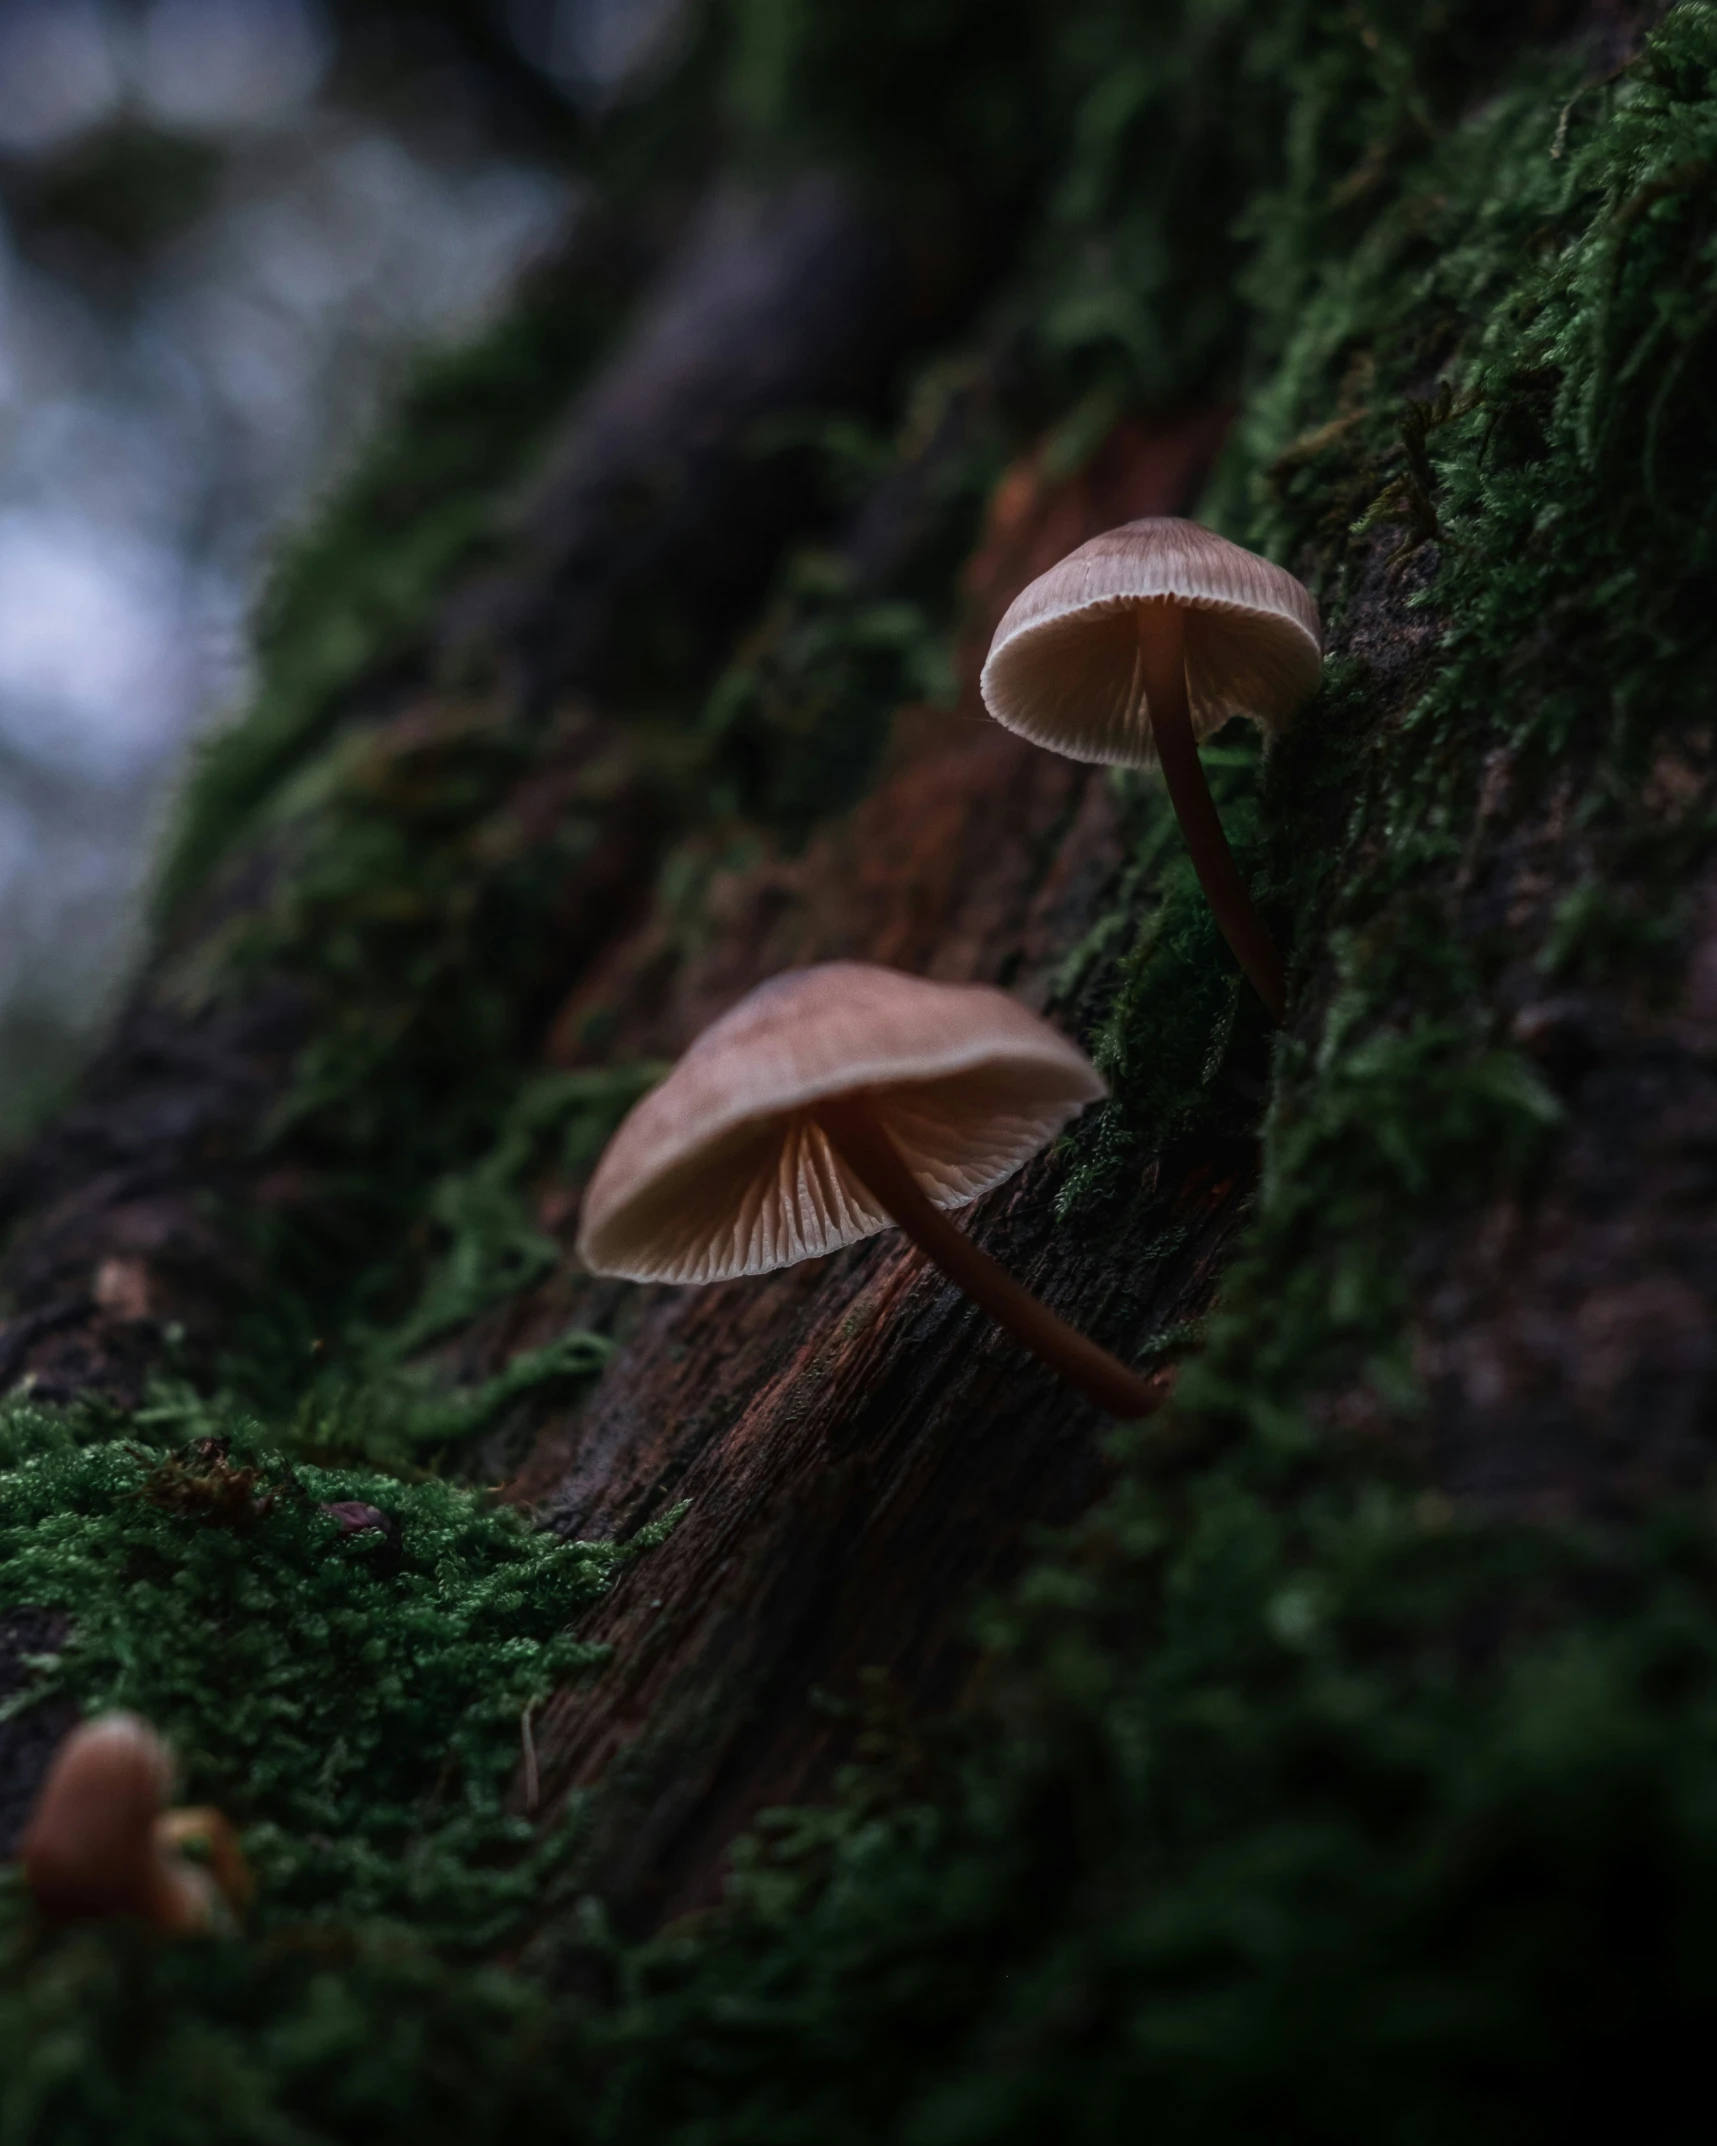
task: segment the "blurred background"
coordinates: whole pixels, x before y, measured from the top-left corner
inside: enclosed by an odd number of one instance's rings
[[[694,0],[467,0],[399,8],[364,0],[0,0],[0,1142],[26,1124],[87,1048],[135,956],[154,841],[197,738],[245,700],[247,616],[271,548],[348,464],[383,398],[421,353],[468,337],[499,309],[522,272],[568,243],[586,195],[580,169],[607,116],[663,77],[689,43]]]

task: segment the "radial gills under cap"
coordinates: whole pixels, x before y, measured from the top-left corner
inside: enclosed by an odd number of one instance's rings
[[[986,986],[941,984],[867,964],[839,962],[785,973],[754,991],[700,1036],[665,1081],[630,1112],[601,1159],[584,1202],[578,1251],[593,1271],[634,1279],[697,1283],[763,1272],[828,1252],[891,1227],[890,1218],[834,1152],[815,1117],[815,1104],[862,1091],[928,1198],[944,1210],[964,1205],[1017,1170],[1086,1105],[1105,1094],[1101,1079],[1077,1047],[1006,994]]]
[[[1174,605],[1181,612],[1189,706],[1196,736],[1208,736],[1234,715],[1246,715],[1270,732],[1318,690],[1322,664],[1321,628],[1314,598],[1290,573],[1190,521],[1159,518],[1135,521],[1090,540],[1025,589],[1002,616],[980,682],[986,705],[996,721],[1072,759],[1143,766],[1156,759],[1148,707],[1142,690],[1139,643],[1142,607]]]

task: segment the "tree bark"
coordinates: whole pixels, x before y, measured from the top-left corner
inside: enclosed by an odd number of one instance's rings
[[[852,1714],[877,1678],[918,1707],[954,1701],[972,1672],[971,1605],[1018,1571],[1033,1532],[1088,1510],[1110,1475],[1102,1420],[993,1329],[893,1234],[831,1259],[701,1291],[629,1290],[562,1269],[440,1351],[449,1375],[477,1379],[576,1325],[620,1333],[618,1355],[586,1402],[525,1420],[508,1497],[566,1536],[622,1536],[684,1504],[676,1531],[624,1575],[583,1634],[614,1649],[604,1674],[558,1694],[538,1718],[516,1805],[543,1824],[583,1797],[580,1875],[636,1931],[712,1900],[732,1838],[765,1806],[820,1796],[853,1746]],[[1667,993],[1615,982],[1555,989],[1527,954],[1503,965],[1485,1012],[1542,1071],[1564,1123],[1532,1195],[1482,1189],[1414,1243],[1407,1280],[1424,1411],[1406,1422],[1359,1368],[1334,1376],[1312,1413],[1350,1436],[1388,1441],[1442,1494],[1497,1513],[1610,1518],[1702,1479],[1717,1402],[1717,878],[1702,879],[1690,965]],[[567,891],[579,932],[540,1044],[545,1065],[588,1063],[590,1016],[604,1011],[603,1059],[669,1058],[754,984],[791,964],[850,957],[1004,986],[1051,1016],[1067,1012],[1066,961],[1111,909],[1130,857],[1111,778],[1039,752],[984,720],[974,678],[991,627],[1020,586],[1089,536],[1132,517],[1188,511],[1220,444],[1227,413],[1209,408],[1151,430],[1123,424],[1072,480],[1024,464],[1002,487],[968,581],[970,620],[957,708],[901,711],[882,773],[852,812],[714,877],[697,946],[674,939],[647,898],[663,845],[648,825]],[[392,716],[483,651],[521,704],[634,692],[650,661],[628,621],[669,589],[710,662],[753,608],[788,535],[814,522],[802,471],[756,463],[756,424],[825,396],[862,401],[916,334],[889,245],[838,187],[816,180],[772,201],[730,195],[688,246],[604,375],[578,400],[514,522],[502,569],[455,592],[435,625],[440,654],[362,719]],[[2,1384],[135,1400],[174,1327],[205,1354],[249,1286],[236,1221],[282,1165],[257,1137],[286,1088],[312,1012],[284,978],[235,1007],[187,1011],[158,971],[69,1110],[0,1175]],[[1131,1158],[1127,1194],[1056,1226],[1063,1163],[1050,1154],[971,1211],[972,1235],[1067,1319],[1171,1384],[1178,1340],[1211,1306],[1256,1178],[1252,1138],[1215,1129]],[[1611,838],[1573,816],[1561,777],[1497,755],[1441,870],[1461,933],[1538,947],[1567,892],[1614,869]],[[1361,676],[1372,750],[1401,752],[1441,626],[1425,606],[1432,556],[1391,565],[1396,533],[1380,530],[1333,653]],[[1283,1049],[1314,1053],[1343,983],[1334,949],[1294,948]],[[1669,831],[1712,796],[1713,766],[1687,743],[1661,747],[1646,793]],[[890,550],[889,502],[848,533],[849,564],[883,582]],[[596,712],[593,747],[624,749],[624,727]],[[555,1188],[564,1237],[578,1187]],[[239,875],[221,902],[260,899]],[[1260,1100],[1267,1064],[1239,1072]]]
[[[616,1650],[602,1678],[559,1695],[534,1725],[539,1815],[547,1822],[571,1791],[588,1792],[581,1865],[625,1926],[641,1928],[713,1898],[729,1841],[761,1807],[822,1794],[852,1746],[851,1708],[877,1671],[905,1698],[933,1705],[953,1699],[970,1668],[970,1608],[1017,1569],[1031,1530],[1072,1520],[1105,1485],[1104,1419],[993,1327],[892,1232],[856,1250],[772,1276],[692,1292],[652,1288],[626,1344],[589,1403],[543,1429],[508,1495],[568,1536],[624,1535],[685,1501],[685,1519],[596,1613],[589,1635]],[[1110,902],[1126,854],[1108,776],[1040,752],[983,719],[975,675],[994,622],[1023,583],[1092,533],[1138,515],[1185,509],[1221,436],[1225,413],[1211,412],[1152,435],[1124,428],[1075,484],[1045,486],[1022,471],[975,566],[965,689],[953,715],[908,713],[877,791],[791,865],[769,864],[720,895],[724,930],[702,958],[662,976],[647,927],[590,988],[613,995],[616,976],[650,977],[619,1049],[671,1053],[754,983],[784,967],[837,957],[877,960],[950,980],[1003,982],[1027,1003],[1052,1010],[1055,972]],[[1145,1193],[1071,1235],[1055,1227],[1056,1160],[1042,1160],[963,1217],[976,1240],[1070,1320],[1110,1347],[1176,1332],[1206,1310],[1255,1171],[1251,1142],[1217,1137],[1148,1161]],[[568,1275],[501,1330],[510,1351],[602,1312],[606,1291]]]

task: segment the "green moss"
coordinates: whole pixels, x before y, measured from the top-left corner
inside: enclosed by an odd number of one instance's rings
[[[436,2146],[481,2146],[524,2135],[552,2136],[560,2101],[579,2086],[551,2063],[560,2023],[543,1999],[515,1977],[466,1969],[453,1972],[417,1936],[397,1926],[284,1931],[261,1942],[220,1942],[165,1951],[101,1928],[42,1945],[22,1929],[16,1901],[1,1893],[0,2124],[9,2139],[86,2146],[122,2140],[133,2146],[276,2146],[285,2141],[359,2138]]]
[[[661,1529],[625,1548],[556,1542],[480,1493],[358,1470],[294,1466],[256,1441],[255,1428],[209,1412],[180,1454],[108,1437],[81,1444],[66,1423],[26,1405],[9,1410],[0,1431],[0,1605],[64,1611],[73,1632],[44,1689],[66,1691],[86,1710],[125,1705],[148,1715],[173,1741],[184,1766],[186,1800],[218,1802],[240,1826],[258,1876],[263,1926],[327,1914],[408,1918],[424,1936],[472,1946],[491,1942],[542,1897],[565,1834],[533,1846],[529,1822],[504,1810],[525,1710],[601,1657],[569,1636],[572,1620]],[[386,1511],[396,1532],[346,1534],[324,1508],[349,1500]]]
[[[1519,1177],[1554,1134],[1558,1107],[1501,1033],[1496,981],[1522,955],[1550,979],[1647,950],[1658,968],[1681,951],[1675,894],[1712,840],[1708,805],[1665,827],[1644,786],[1657,753],[1693,750],[1712,713],[1709,684],[1717,621],[1696,593],[1717,539],[1708,486],[1655,476],[1666,429],[1689,469],[1711,466],[1712,423],[1682,351],[1705,334],[1699,293],[1713,287],[1708,207],[1690,177],[1717,148],[1717,15],[1692,4],[1677,9],[1628,82],[1579,97],[1566,75],[1501,98],[1428,164],[1423,183],[1313,295],[1245,441],[1266,534],[1279,551],[1319,557],[1340,625],[1343,589],[1376,540],[1330,528],[1327,501],[1396,486],[1412,469],[1399,418],[1409,386],[1435,361],[1447,389],[1421,446],[1439,533],[1434,603],[1445,626],[1411,712],[1382,735],[1352,742],[1352,684],[1337,687],[1334,748],[1351,774],[1344,835],[1303,877],[1302,932],[1331,948],[1340,980],[1316,1046],[1284,1049],[1274,1107],[1268,1192],[1235,1299],[1228,1366],[1244,1323],[1246,1371],[1232,1388],[1260,1392],[1281,1368],[1299,1391],[1333,1345],[1389,1347],[1403,1310],[1398,1290],[1360,1287],[1354,1276],[1395,1272],[1408,1233],[1426,1219]],[[1477,839],[1504,843],[1523,805],[1474,823],[1486,767],[1507,763],[1515,796],[1537,801],[1554,778],[1562,805],[1609,861],[1602,890],[1579,888],[1537,924],[1538,940],[1476,937],[1463,925],[1455,860]],[[1361,368],[1372,409],[1312,454],[1284,458],[1284,442],[1304,440]],[[1281,782],[1280,822],[1286,838],[1320,777],[1311,743]]]
[[[579,1182],[588,1176],[617,1121],[667,1069],[647,1064],[540,1076],[521,1089],[495,1142],[474,1168],[445,1177],[429,1198],[428,1213],[443,1234],[446,1248],[429,1277],[415,1310],[388,1331],[389,1345],[404,1359],[552,1272],[563,1256],[559,1246],[541,1233],[526,1204],[527,1184],[547,1167]]]
[[[974,543],[985,503],[1019,437],[970,363],[931,364],[916,381],[892,439],[848,421],[814,427],[808,443],[821,451],[828,489],[848,517],[848,550],[808,546],[787,559],[762,617],[717,680],[704,709],[701,732],[715,805],[791,848],[860,799],[873,781],[894,715],[905,705],[951,703],[960,566]],[[780,429],[785,443],[804,439],[806,426],[790,421]],[[884,524],[880,542],[869,521]]]
[[[746,2141],[796,2136],[997,2141],[1066,2138],[1243,2137],[1263,2121],[1292,2138],[1555,2138],[1592,2094],[1621,2091],[1662,2016],[1688,2018],[1711,1987],[1699,1935],[1712,1909],[1717,1856],[1701,1807],[1717,1762],[1717,1672],[1709,1524],[1690,1514],[1625,1557],[1597,1542],[1451,1526],[1445,1508],[1376,1491],[1283,1515],[1230,1481],[1208,1483],[1192,1517],[1133,1495],[1104,1515],[1079,1562],[1041,1571],[991,1633],[1007,1685],[1009,1743],[949,1761],[959,1791],[850,1808],[846,1823],[784,1828],[741,1877],[716,1930],[664,1939],[635,1963],[625,2065],[597,2136]],[[1150,1648],[1127,1642],[1128,1619],[1147,1619]]]
[[[862,597],[839,558],[806,553],[793,562],[771,615],[740,652],[712,695],[706,720],[735,807],[796,843],[836,805],[862,795],[875,771],[894,709],[945,691],[943,649],[923,611],[909,601]]]

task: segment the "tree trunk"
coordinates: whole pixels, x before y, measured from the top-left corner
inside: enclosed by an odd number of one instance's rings
[[[730,841],[736,810],[674,794],[620,713],[661,687],[643,618],[672,611],[681,670],[706,684],[758,608],[789,539],[811,533],[838,553],[851,586],[880,604],[917,539],[912,472],[840,531],[818,512],[801,462],[758,459],[758,423],[820,405],[878,407],[897,363],[932,334],[904,286],[897,245],[833,182],[808,180],[773,197],[724,192],[610,361],[545,444],[496,566],[444,593],[412,663],[369,681],[344,718],[381,770],[452,749],[469,700],[488,695],[533,724],[527,769],[506,793],[506,837],[549,858],[569,815],[597,797],[606,838],[558,871],[559,936],[519,992],[515,1071],[667,1059],[755,983],[789,965],[847,957],[995,984],[1088,1033],[1126,988],[1121,962],[1162,888],[1138,792],[1010,737],[984,719],[975,677],[996,618],[1023,583],[1099,529],[1196,506],[1233,414],[1210,398],[1177,417],[1109,422],[1072,476],[1047,451],[1013,466],[968,563],[956,704],[898,710],[878,770],[798,843],[775,828]],[[1331,859],[1357,877],[1395,837],[1352,821],[1362,771],[1412,768],[1417,710],[1439,660],[1438,514],[1409,455],[1392,503],[1350,553],[1328,698],[1269,768],[1270,830],[1246,851],[1296,928],[1286,1031],[1275,1044],[1217,958],[1184,989],[1212,1019],[1205,1101],[1108,1157],[1102,1192],[1059,1223],[1056,1200],[1092,1148],[1044,1157],[973,1211],[972,1234],[1061,1314],[1172,1387],[1254,1206],[1264,1097],[1304,1094],[1344,1015],[1354,944],[1431,911],[1450,944],[1495,949],[1469,1004],[1487,1046],[1470,1104],[1556,1129],[1526,1176],[1487,1167],[1414,1219],[1398,1277],[1419,1407],[1398,1404],[1358,1343],[1312,1382],[1307,1417],[1344,1441],[1378,1443],[1427,1490],[1481,1513],[1614,1519],[1705,1479],[1717,1389],[1717,876],[1701,861],[1686,888],[1688,932],[1650,977],[1553,953],[1583,888],[1634,885],[1640,843],[1679,841],[1712,794],[1709,730],[1655,739],[1634,817],[1615,828],[1571,805],[1608,743],[1590,733],[1558,758],[1496,736],[1393,907],[1346,915],[1340,885],[1289,901]],[[956,1702],[972,1677],[971,1608],[1019,1572],[1033,1534],[1088,1511],[1113,1477],[1102,1420],[987,1324],[894,1234],[782,1274],[690,1292],[595,1283],[568,1251],[579,1184],[550,1172],[537,1211],[564,1254],[556,1273],[440,1341],[442,1373],[470,1385],[573,1327],[618,1335],[620,1348],[592,1393],[560,1409],[529,1403],[485,1450],[516,1504],[569,1537],[623,1536],[683,1505],[675,1532],[624,1576],[587,1628],[615,1651],[602,1676],[560,1692],[536,1720],[516,1804],[545,1824],[583,1794],[582,1875],[638,1931],[715,1898],[730,1843],[765,1806],[822,1797],[853,1747],[853,1715],[877,1680],[920,1710]],[[129,1406],[168,1357],[207,1372],[239,1307],[269,1287],[246,1227],[279,1206],[314,1220],[334,1170],[319,1134],[266,1135],[323,1012],[293,968],[199,1000],[185,978],[296,869],[289,837],[258,835],[165,951],[71,1106],[5,1169],[0,1378],[55,1400],[95,1391]],[[1238,1432],[1211,1411],[1128,1435],[1169,1474]],[[665,857],[694,854],[706,872],[696,931],[677,928],[657,878]],[[1363,510],[1336,475],[1324,506],[1333,557]],[[1391,1017],[1410,1025],[1417,987],[1406,972]],[[1613,62],[1634,35],[1607,10]],[[1329,447],[1314,433],[1284,481]]]

